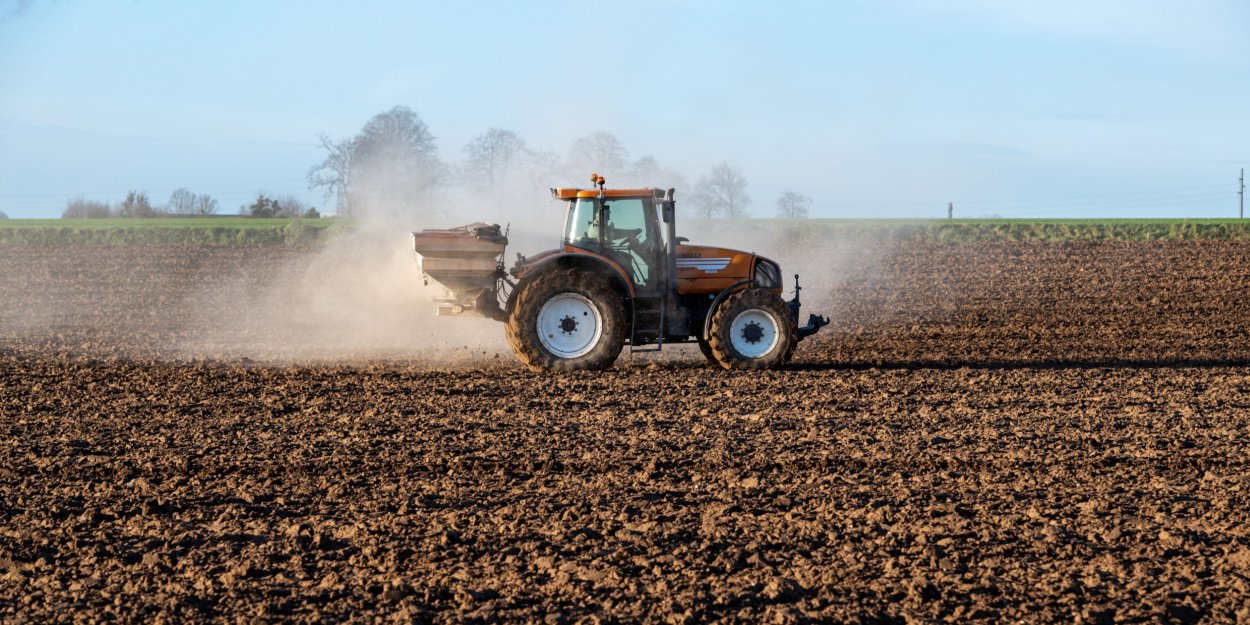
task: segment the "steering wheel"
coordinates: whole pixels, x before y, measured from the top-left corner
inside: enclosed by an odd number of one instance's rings
[[[642,228],[628,229],[621,229],[613,228],[609,231],[614,245],[622,245],[626,247],[630,250],[640,255],[645,255],[646,248],[641,243],[638,239],[642,232]],[[619,240],[622,243],[614,243]]]

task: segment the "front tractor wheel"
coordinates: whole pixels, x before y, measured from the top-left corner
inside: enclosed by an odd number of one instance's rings
[[[532,370],[579,370],[607,368],[613,364],[624,345],[626,320],[621,298],[602,277],[573,270],[557,270],[535,277],[530,283],[522,285],[515,304],[508,315],[505,332],[511,346],[521,361]]]
[[[788,361],[797,340],[791,312],[780,297],[762,289],[748,288],[729,296],[713,313],[708,344],[717,363],[728,369],[765,369],[781,365]]]

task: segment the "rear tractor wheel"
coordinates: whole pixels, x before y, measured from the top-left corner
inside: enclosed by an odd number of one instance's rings
[[[749,288],[730,295],[713,313],[708,343],[715,360],[726,369],[767,369],[784,364],[792,353],[797,337],[790,310],[779,296],[759,288]]]
[[[713,353],[708,341],[698,336],[697,340],[697,344],[700,351],[704,356],[708,362],[716,365],[720,364]]]
[[[556,270],[533,278],[528,284],[523,284],[507,317],[505,332],[510,344],[520,360],[532,370],[555,370],[564,371],[608,368],[614,363],[624,345],[626,328],[625,310],[620,297],[603,277],[574,270]]]

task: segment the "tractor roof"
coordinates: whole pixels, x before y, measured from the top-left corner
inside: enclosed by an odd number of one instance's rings
[[[598,197],[600,192],[598,189],[552,188],[552,196],[557,199],[590,198]],[[650,188],[637,188],[633,189],[604,189],[602,194],[606,197],[655,197],[657,193],[663,193],[659,190]]]

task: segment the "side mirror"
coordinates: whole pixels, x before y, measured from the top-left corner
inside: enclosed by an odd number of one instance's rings
[[[675,202],[671,200],[667,200],[662,203],[662,218],[664,223],[673,223],[675,216]]]

